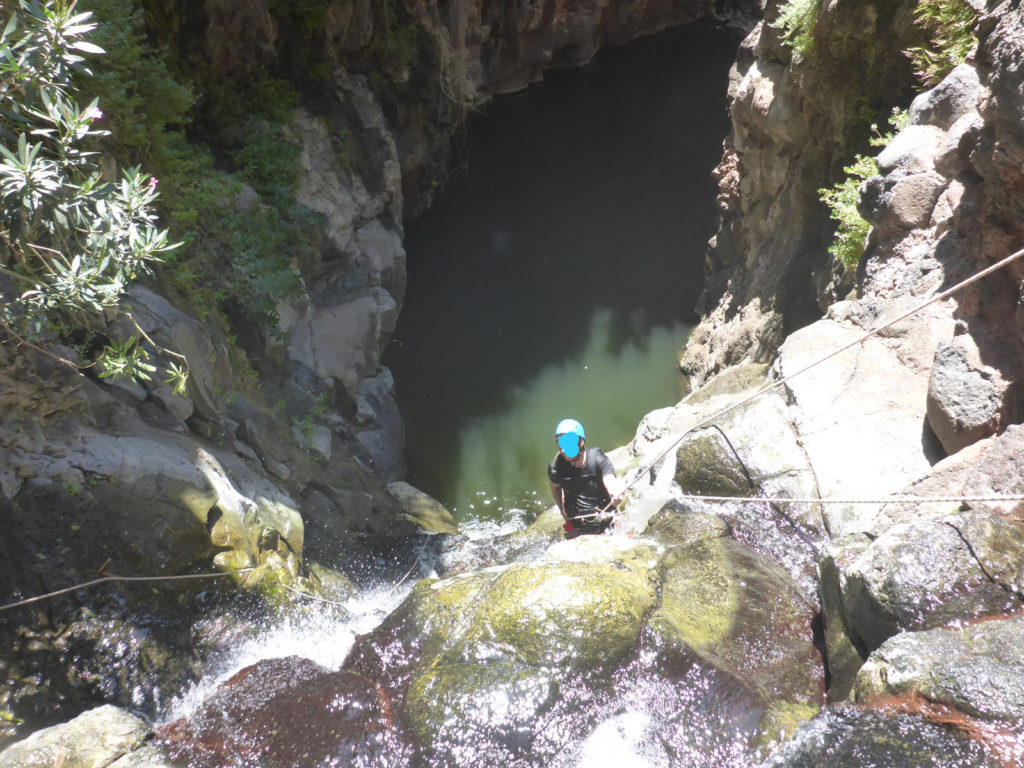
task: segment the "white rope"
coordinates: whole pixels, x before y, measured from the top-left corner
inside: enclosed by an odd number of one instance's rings
[[[1024,501],[1024,494],[995,495],[985,496],[891,496],[872,499],[864,498],[783,497],[759,496],[722,496],[687,494],[675,494],[672,498],[681,500],[723,503],[755,504],[760,503],[785,504],[869,504],[874,505],[944,503],[1015,502]],[[593,513],[574,516],[574,519],[609,519],[624,513],[601,510]]]
[[[964,503],[1015,501],[1024,501],[1024,494],[980,496],[892,496],[873,499],[858,498],[772,497],[703,496],[686,494],[674,497],[689,500],[719,502],[754,503],[764,502],[773,503],[841,504],[902,504],[949,503],[953,502]]]
[[[61,595],[103,583],[115,581],[120,582],[137,582],[170,581],[225,577],[253,571],[256,567],[248,567],[239,570],[223,572],[162,576],[121,576],[108,574],[96,579],[69,587],[0,606],[0,611],[4,611]]]

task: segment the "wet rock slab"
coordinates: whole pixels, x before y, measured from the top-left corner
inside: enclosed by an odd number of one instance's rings
[[[1024,528],[983,512],[968,512],[934,519],[896,525],[874,541],[845,568],[839,582],[846,624],[867,651],[874,650],[888,638],[904,630],[925,630],[984,616],[1001,615],[1021,609],[1020,595],[1024,578]]]
[[[914,714],[862,710],[850,707],[831,708],[802,728],[764,764],[764,768],[851,768],[855,766],[898,766],[902,768],[932,768],[936,766],[956,766],[960,768],[998,768],[1001,764],[995,757],[988,754],[982,744],[968,736]]]
[[[291,657],[261,661],[236,674],[190,715],[160,728],[157,734],[174,759],[196,768],[243,768],[254,765],[278,768],[315,768],[332,759],[349,766],[401,765],[400,751],[394,748],[390,701],[373,683],[351,672],[332,672],[309,660]]]
[[[1024,641],[1024,616],[1019,615],[1009,619],[983,622],[958,629],[937,629],[924,632],[904,633],[888,640],[868,659],[856,678],[853,694],[855,701],[869,701],[872,697],[917,693],[932,701],[945,704],[973,717],[1007,727],[1016,734],[1024,734],[1024,658],[1020,655]]]

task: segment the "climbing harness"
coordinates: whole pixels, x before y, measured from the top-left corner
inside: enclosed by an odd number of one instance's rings
[[[618,495],[620,499],[642,478],[655,468],[693,432],[710,426],[724,416],[748,404],[758,397],[782,386],[794,378],[820,365],[876,335],[882,331],[916,314],[930,305],[946,299],[959,291],[1024,256],[1023,248],[921,303],[904,313],[866,332],[852,341],[798,370],[764,386],[748,396],[708,417],[686,430],[627,484]],[[834,503],[889,503],[876,500],[780,499],[772,500],[779,502]],[[696,496],[691,498],[720,501],[763,502],[771,500],[765,498]],[[890,497],[897,503],[902,500],[912,503],[943,500],[924,497]],[[610,503],[588,517],[609,516],[614,517],[617,513],[610,511],[614,505]],[[1018,500],[1024,497],[1001,496],[972,499],[1005,501]],[[969,500],[962,496],[961,501]]]

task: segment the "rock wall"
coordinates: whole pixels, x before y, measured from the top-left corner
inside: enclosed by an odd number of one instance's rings
[[[773,26],[782,2],[767,2],[763,20],[743,42],[730,78],[732,130],[726,141],[718,168],[720,223],[707,252],[705,291],[698,308],[704,317],[692,337],[682,360],[682,368],[696,385],[727,366],[746,361],[768,362],[786,334],[818,317],[830,302],[845,296],[853,288],[853,278],[826,253],[833,227],[817,191],[842,178],[842,169],[858,151],[867,153],[868,123],[886,118],[892,106],[909,102],[913,80],[909,62],[900,52],[915,42],[918,34],[911,17],[913,2],[859,1],[848,3],[822,3],[814,27],[812,48],[803,56],[794,56]]]
[[[859,209],[873,227],[851,291],[840,280],[821,292],[829,266],[824,241],[812,247],[820,221],[811,190],[827,181],[826,168],[851,147],[840,141],[828,119],[806,123],[792,116],[797,105],[845,103],[851,92],[823,92],[799,72],[804,63],[773,64],[764,45],[764,27],[750,37],[734,81],[733,130],[722,167],[723,223],[711,247],[709,299],[719,285],[723,295],[690,344],[685,362],[696,382],[712,377],[696,394],[718,387],[728,366],[744,360],[771,360],[774,379],[795,375],[784,387],[789,418],[823,502],[808,523],[822,539],[818,567],[830,680],[829,699],[935,717],[943,706],[997,758],[1017,765],[1023,755],[1021,698],[1012,684],[996,703],[985,692],[995,680],[1016,680],[1018,662],[1004,651],[1019,641],[1021,510],[1020,493],[1021,379],[1024,350],[1020,291],[1024,258],[885,329],[881,334],[807,372],[803,369],[872,329],[885,324],[1024,246],[1020,196],[1024,153],[1020,62],[1024,53],[1024,14],[1012,3],[989,4],[978,19],[976,52],[935,87],[908,100],[909,122],[877,157],[879,174],[861,185]],[[664,435],[683,417],[675,414],[648,421],[633,449]],[[895,493],[931,497],[939,501],[882,503],[877,499]],[[717,278],[718,256],[733,253],[730,270]],[[805,309],[816,305],[825,317],[808,323]],[[787,249],[798,251],[791,261],[773,258]],[[793,134],[807,139],[802,153],[792,143]],[[817,33],[835,8],[822,9]],[[993,742],[976,735],[988,730],[1001,736]],[[829,732],[828,716],[812,727]],[[795,203],[800,188],[811,205]],[[784,753],[773,765],[787,765]]]

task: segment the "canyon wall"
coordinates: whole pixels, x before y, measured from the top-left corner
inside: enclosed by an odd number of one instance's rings
[[[718,169],[720,224],[707,252],[705,293],[698,309],[704,318],[694,333],[681,365],[695,385],[729,365],[744,361],[768,362],[785,334],[818,317],[829,303],[852,291],[855,279],[826,253],[834,226],[817,192],[840,179],[855,153],[868,151],[869,122],[883,122],[893,106],[909,104],[914,81],[909,60],[900,52],[920,39],[911,17],[914,3],[885,0],[881,2],[823,3],[813,27],[813,46],[802,55],[794,55],[774,25],[782,3],[767,2],[764,19],[743,42],[731,75],[730,92],[733,129],[725,144]]]
[[[765,19],[744,42],[733,73],[731,89],[733,126],[718,170],[721,223],[709,246],[703,320],[690,340],[681,365],[696,385],[730,365],[742,362],[770,362],[787,334],[813,321],[839,300],[925,297],[1010,254],[1022,243],[1018,216],[1021,142],[1014,7],[993,3],[980,14],[977,50],[937,87],[914,99],[913,80],[903,53],[915,35],[908,4],[860,3],[822,6],[814,28],[814,46],[801,57],[791,54],[769,22],[778,12],[769,4]],[[944,305],[957,325],[936,355],[928,422],[949,454],[1018,420],[1021,360],[1018,287],[1022,268],[1015,264],[980,285],[971,287]],[[826,250],[834,224],[817,195],[858,152],[871,155],[879,151],[865,145],[864,122],[884,116],[891,106],[909,108],[910,123],[878,157],[879,174],[861,186],[859,208],[872,227],[857,272],[839,265]],[[961,385],[972,375],[988,393],[987,405],[938,402],[940,389]]]

